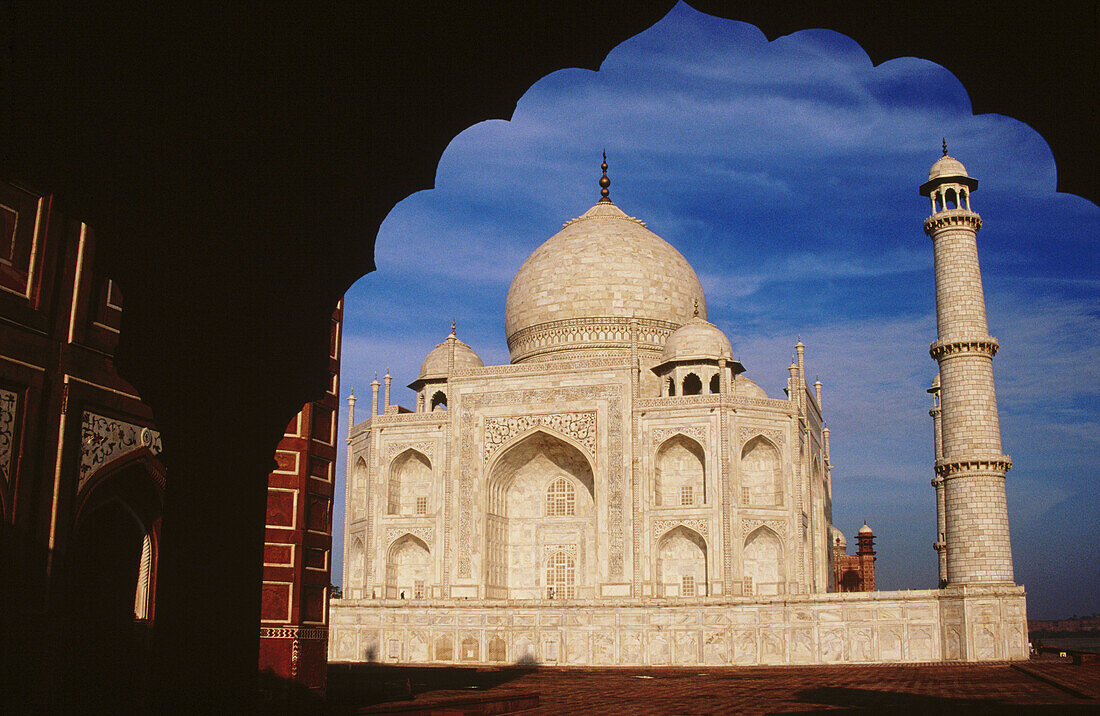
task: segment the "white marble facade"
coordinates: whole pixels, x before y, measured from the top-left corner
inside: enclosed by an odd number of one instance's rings
[[[415,382],[415,411],[389,404],[389,376],[382,411],[350,428],[343,594],[331,607],[330,657],[335,660],[500,663],[527,659],[566,664],[717,664],[1002,658],[1026,656],[1026,630],[996,629],[990,649],[976,651],[965,627],[949,639],[952,609],[940,592],[831,595],[831,464],[820,390],[807,387],[802,341],[796,345],[785,396],[772,398],[746,376],[725,335],[706,319],[705,298],[695,273],[678,251],[605,198],[538,248],[519,270],[508,294],[505,322],[512,364],[487,367],[453,332],[428,355]],[[1022,589],[1006,587],[982,597],[998,615],[1023,608]]]

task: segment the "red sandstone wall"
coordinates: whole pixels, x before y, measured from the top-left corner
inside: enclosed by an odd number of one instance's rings
[[[331,524],[335,474],[342,308],[342,301],[333,314],[329,362],[330,387],[321,399],[306,405],[287,427],[275,455],[277,469],[270,474],[265,544],[261,623],[260,670],[269,669],[282,678],[295,680],[311,688],[323,688],[327,661],[328,593],[331,576]]]

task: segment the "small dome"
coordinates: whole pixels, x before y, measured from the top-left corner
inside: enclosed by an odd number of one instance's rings
[[[731,393],[736,396],[755,398],[768,398],[766,391],[753,381],[741,375],[736,375],[731,384]]]
[[[840,547],[846,547],[846,539],[844,535],[841,530],[834,526],[830,526],[831,534],[834,544],[839,544]]]
[[[941,378],[939,373],[937,373],[933,380],[931,387],[926,391],[930,393],[935,393],[941,389]]]
[[[950,177],[969,177],[965,167],[959,160],[947,155],[943,155],[931,168],[929,174],[929,181],[941,178]]]
[[[482,359],[474,352],[470,346],[459,340],[451,334],[448,339],[436,346],[426,357],[421,366],[417,381],[436,378],[445,378],[448,374],[448,370],[450,362],[450,342],[454,341],[454,370],[484,367]]]
[[[662,364],[672,361],[684,362],[703,359],[716,360],[720,358],[732,359],[732,351],[730,341],[714,324],[696,316],[677,329],[667,338],[661,360]]]
[[[868,535],[872,534],[872,530],[865,522],[864,525],[859,529],[858,533],[862,535],[866,534]]]

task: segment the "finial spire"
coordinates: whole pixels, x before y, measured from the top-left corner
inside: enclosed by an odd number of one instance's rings
[[[456,336],[456,320],[457,319],[453,318],[452,323],[450,335],[449,337],[454,336]]]
[[[693,313],[693,317],[698,317],[699,315],[698,305],[698,301],[697,297],[694,301]]]
[[[601,164],[602,176],[599,182],[601,189],[601,202],[610,202],[609,193],[610,180],[607,175],[608,166],[606,160],[606,152],[604,149],[603,154],[603,163]]]
[[[947,156],[947,146],[945,136],[942,140],[942,146],[943,156]]]

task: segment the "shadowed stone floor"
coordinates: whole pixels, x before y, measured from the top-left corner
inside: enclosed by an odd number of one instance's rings
[[[538,706],[513,712],[527,714],[682,714],[852,712],[896,710],[900,713],[1017,713],[1021,711],[1058,713],[1100,713],[1100,664],[1075,665],[1047,657],[1019,664],[957,665],[877,665],[871,666],[623,669],[526,667],[475,668],[330,664],[328,705],[331,713],[389,713],[509,713],[501,708],[510,700],[538,693]]]

